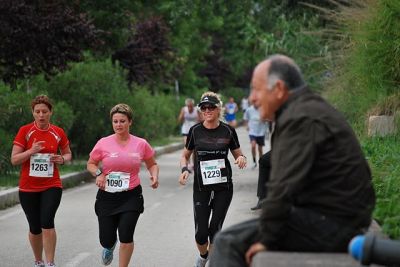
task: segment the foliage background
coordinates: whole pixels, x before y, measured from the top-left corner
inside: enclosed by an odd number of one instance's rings
[[[355,129],[372,169],[378,200],[374,215],[382,225],[386,233],[395,238],[400,237],[400,193],[398,133],[387,138],[369,138],[366,134],[366,119],[368,114],[396,114],[399,108],[400,52],[400,2],[396,0],[358,0],[350,1],[312,0],[260,0],[204,1],[198,0],[152,1],[107,0],[51,1],[54,6],[68,7],[68,16],[58,16],[60,9],[31,4],[25,1],[0,0],[0,39],[5,40],[0,47],[0,73],[3,82],[0,87],[0,176],[14,175],[18,170],[9,164],[12,141],[20,126],[31,121],[30,101],[37,94],[46,93],[55,101],[53,123],[62,126],[68,133],[75,158],[86,158],[96,141],[112,132],[108,113],[111,107],[123,101],[134,108],[133,133],[154,142],[163,138],[180,134],[176,118],[185,98],[191,97],[197,100],[204,91],[212,90],[222,94],[224,101],[231,95],[238,101],[249,92],[249,84],[253,66],[266,56],[275,53],[287,54],[298,62],[311,86],[343,112]],[[130,73],[145,72],[138,62],[147,62],[146,79],[129,79]],[[4,74],[13,68],[21,71],[8,80]],[[162,47],[153,60],[147,49]],[[22,19],[27,16],[20,10],[29,10],[30,20]],[[154,37],[144,43],[146,33]],[[140,31],[142,25],[147,25],[146,31]],[[71,37],[59,40],[58,35]],[[63,61],[54,60],[62,55]],[[39,42],[38,37],[49,40]],[[151,22],[159,18],[159,24]],[[125,58],[134,58],[129,63]],[[16,23],[9,23],[12,17]],[[81,41],[75,36],[83,36]]]
[[[331,102],[346,115],[358,135],[371,167],[377,196],[377,203],[374,215],[386,234],[393,238],[400,238],[400,171],[398,162],[400,158],[399,131],[387,137],[368,137],[367,132],[368,115],[395,115],[397,128],[400,129],[399,116],[400,99],[399,94],[400,85],[399,80],[400,53],[399,52],[400,2],[395,0],[368,1],[353,1],[352,5],[339,6],[336,12],[324,10],[333,24],[328,27],[329,32],[335,32],[332,44],[331,54],[335,67],[332,71],[332,76],[324,93]]]

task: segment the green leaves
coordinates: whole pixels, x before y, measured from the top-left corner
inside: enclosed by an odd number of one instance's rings
[[[64,70],[68,67],[69,62],[74,62],[82,60],[82,50],[98,43],[96,36],[97,33],[93,26],[83,16],[76,13],[61,1],[57,1],[49,3],[43,1],[38,4],[34,4],[19,0],[2,0],[0,6],[0,50],[0,75],[3,81],[11,85],[15,88],[18,79],[23,79],[41,73],[50,76]]]

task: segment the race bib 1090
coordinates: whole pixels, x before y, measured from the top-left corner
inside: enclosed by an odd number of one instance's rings
[[[121,172],[111,172],[106,176],[106,180],[105,191],[110,192],[112,193],[125,191],[129,189],[130,175],[129,173]]]

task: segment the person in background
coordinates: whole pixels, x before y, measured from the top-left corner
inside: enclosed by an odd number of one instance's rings
[[[183,141],[185,145],[186,139],[189,132],[189,129],[194,125],[200,121],[200,118],[198,110],[194,106],[195,103],[193,99],[189,98],[188,97],[185,101],[185,106],[183,107],[182,108],[178,117],[178,121],[182,124],[181,129],[181,133],[183,137]]]
[[[245,96],[244,96],[241,101],[241,109],[243,113],[244,113],[249,106],[249,102],[247,97]]]
[[[14,140],[11,156],[11,163],[14,165],[21,165],[19,185],[19,199],[29,224],[29,241],[35,258],[34,267],[55,266],[54,262],[57,236],[54,223],[54,219],[62,197],[62,184],[59,172],[59,166],[71,161],[72,157],[68,139],[63,129],[50,123],[50,120],[53,113],[53,106],[50,99],[45,95],[38,95],[31,101],[31,106],[34,122],[25,125],[20,128]],[[43,250],[46,258],[46,266],[43,259]]]
[[[238,107],[236,103],[235,102],[233,97],[230,97],[228,102],[225,105],[225,119],[227,123],[231,126],[235,128],[237,125],[236,114],[238,110]]]
[[[265,139],[269,134],[268,122],[260,119],[260,115],[257,107],[251,105],[245,112],[243,118],[248,132],[251,145],[251,150],[253,162],[253,169],[257,168],[257,150],[258,154],[259,160],[263,154],[263,148],[265,145]]]
[[[267,194],[267,187],[266,185],[269,180],[271,167],[270,159],[271,157],[271,151],[269,151],[260,157],[259,162],[258,182],[257,187],[257,195],[258,199],[257,204],[253,207],[251,207],[251,210],[255,211],[261,209],[261,205],[262,201],[266,198]]]
[[[237,135],[235,129],[219,119],[222,117],[222,103],[218,95],[212,92],[207,92],[202,95],[199,105],[204,121],[195,125],[190,128],[186,144],[180,161],[181,171],[179,182],[182,186],[186,184],[189,176],[188,163],[190,157],[194,153],[194,170],[193,201],[196,245],[200,254],[197,258],[194,265],[196,267],[204,267],[208,259],[208,254],[212,246],[215,234],[221,229],[233,196],[232,170],[228,156],[229,150],[235,159],[235,163],[241,169],[246,166],[246,158],[242,153]]]
[[[252,80],[252,89],[250,98],[259,109],[261,118],[275,123],[272,137],[271,154],[271,169],[267,197],[262,203],[262,211],[259,219],[253,219],[231,227],[221,232],[216,236],[210,260],[210,267],[230,267],[250,265],[254,255],[262,251],[329,252],[346,252],[350,240],[355,236],[366,232],[372,220],[372,214],[375,204],[375,196],[370,169],[354,132],[343,116],[323,99],[308,88],[296,63],[287,56],[273,55],[260,63],[254,70]]]
[[[111,264],[113,257],[113,252],[117,243],[117,231],[120,243],[119,250],[119,267],[128,267],[134,248],[134,234],[136,225],[140,215],[144,210],[144,203],[142,192],[141,181],[139,177],[139,171],[143,160],[150,175],[151,187],[155,190],[159,184],[158,180],[159,168],[154,157],[155,152],[146,140],[130,134],[130,128],[132,124],[133,113],[131,108],[125,104],[118,104],[111,109],[110,114],[114,134],[110,135],[99,140],[96,144],[91,152],[87,165],[87,169],[96,179],[96,184],[99,189],[96,196],[95,211],[98,217],[99,233],[100,242],[103,248],[102,255],[102,262],[105,266]]]

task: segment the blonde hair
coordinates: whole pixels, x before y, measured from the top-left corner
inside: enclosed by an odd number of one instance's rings
[[[204,99],[202,98],[206,96],[211,96],[217,98],[217,100],[220,102],[217,104],[216,105],[220,112],[219,113],[219,119],[222,121],[224,121],[224,112],[225,108],[223,107],[223,103],[219,94],[216,93],[211,91],[206,91],[208,92],[203,93],[200,99]]]
[[[187,98],[185,101],[185,105],[189,105],[187,104],[192,103],[194,106],[195,102],[194,99],[190,98]]]
[[[115,105],[110,111],[110,119],[112,119],[113,115],[117,113],[123,114],[127,116],[130,122],[133,118],[133,112],[129,105],[122,103],[119,104]]]

